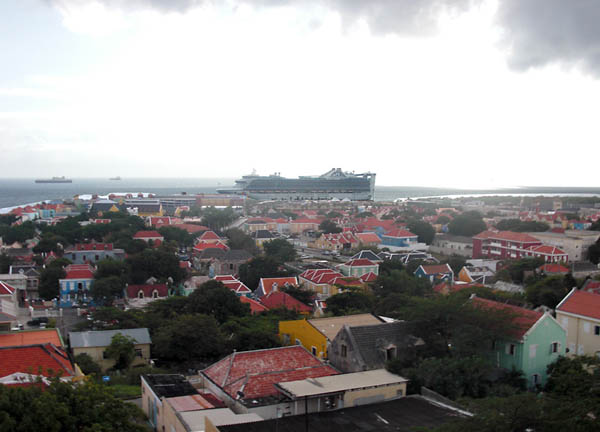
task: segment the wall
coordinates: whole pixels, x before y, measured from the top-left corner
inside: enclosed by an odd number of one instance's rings
[[[549,315],[545,315],[533,328],[531,332],[525,337],[523,356],[523,370],[530,386],[534,385],[532,374],[538,374],[540,378],[539,384],[544,385],[547,378],[547,374],[546,370],[548,365],[558,359],[559,356],[565,354],[566,344],[566,334],[564,329]],[[551,352],[551,345],[554,341],[559,343],[558,350],[555,354]]]
[[[328,352],[328,357],[332,365],[343,372],[347,373],[352,372],[359,372],[367,370],[367,365],[362,360],[362,359],[355,350],[353,342],[345,328],[342,328],[333,341],[331,341]],[[342,357],[342,351],[341,346],[346,345],[346,356]]]
[[[356,406],[371,403],[381,402],[405,396],[406,394],[407,383],[398,383],[400,384],[395,384],[370,388],[360,389],[345,392],[344,397],[344,407]]]
[[[155,426],[155,430],[162,431],[163,420],[162,419],[163,412],[162,407],[162,402],[154,393],[150,387],[141,376],[142,398],[142,410],[146,415],[150,422]]]
[[[568,356],[583,355],[597,355],[600,351],[600,335],[595,335],[595,326],[600,326],[600,320],[594,320],[590,318],[586,318],[564,313],[558,310],[556,312],[558,322],[565,328],[567,333],[566,338],[566,343],[569,350]]]
[[[327,338],[310,324],[307,320],[296,320],[292,321],[279,321],[279,335],[283,342],[284,338],[284,335],[289,335],[289,340],[288,345],[296,345],[296,339],[300,340],[302,345],[310,352],[312,352],[312,347],[316,347],[316,356],[322,359],[327,358]]]

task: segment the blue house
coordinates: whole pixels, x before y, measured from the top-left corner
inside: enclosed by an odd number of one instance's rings
[[[407,230],[399,229],[395,229],[380,235],[382,240],[380,246],[381,247],[387,247],[409,248],[413,245],[416,245],[418,242],[418,236]]]
[[[93,303],[90,294],[90,289],[93,282],[94,272],[93,266],[74,264],[66,267],[66,274],[65,278],[59,280],[60,289],[59,296],[59,307],[70,307],[84,303]]]
[[[452,268],[447,264],[441,264],[439,265],[423,265],[419,266],[415,272],[415,276],[423,278],[427,278],[431,283],[435,283],[443,281],[453,282],[454,278],[454,274]]]

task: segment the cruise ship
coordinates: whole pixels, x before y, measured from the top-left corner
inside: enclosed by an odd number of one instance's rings
[[[220,194],[238,194],[262,201],[269,200],[326,200],[337,199],[342,200],[346,199],[356,201],[373,200],[376,174],[370,172],[358,174],[351,172],[345,172],[340,168],[333,168],[324,174],[316,176],[301,176],[296,179],[281,177],[280,173],[267,176],[259,176],[254,172],[237,180],[235,186],[231,188],[217,189]]]
[[[62,177],[53,177],[49,179],[35,179],[35,183],[72,183],[72,180],[64,177],[65,176],[60,176]]]

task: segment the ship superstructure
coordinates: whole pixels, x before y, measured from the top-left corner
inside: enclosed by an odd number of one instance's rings
[[[236,181],[234,188],[218,189],[218,193],[229,194],[242,194],[258,200],[328,200],[336,198],[341,200],[346,199],[355,201],[360,200],[373,200],[376,174],[371,172],[357,174],[350,172],[345,172],[340,168],[333,168],[324,174],[316,176],[301,176],[296,179],[281,177],[280,172],[267,176],[260,176],[255,173],[247,175]]]

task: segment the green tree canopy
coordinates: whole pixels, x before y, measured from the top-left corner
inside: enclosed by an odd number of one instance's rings
[[[413,220],[408,223],[407,227],[409,231],[418,236],[418,241],[422,243],[431,244],[435,236],[435,230],[432,225],[424,221],[417,220]]]
[[[239,279],[251,289],[253,290],[257,288],[261,278],[268,277],[276,277],[287,276],[287,272],[280,269],[280,263],[272,257],[266,256],[259,256],[254,258],[247,263],[241,265],[239,269]]]
[[[75,362],[81,369],[84,374],[89,375],[91,374],[100,375],[101,369],[99,365],[86,353],[81,353],[74,357]]]
[[[236,220],[236,215],[231,207],[221,210],[211,207],[203,210],[202,224],[209,227],[213,230],[220,231],[231,224],[232,222]]]
[[[296,257],[296,251],[294,247],[291,243],[284,239],[276,239],[263,243],[263,245],[266,256],[271,257],[277,261],[281,263],[292,261],[294,261]]]
[[[250,314],[250,308],[248,304],[242,303],[234,292],[218,281],[211,280],[203,284],[190,294],[186,308],[189,313],[210,315],[216,319],[219,323],[223,323],[228,320],[231,316],[242,316]]]
[[[319,230],[326,234],[333,233],[338,233],[342,232],[342,228],[338,227],[334,222],[328,219],[324,219],[319,225]]]
[[[164,226],[158,229],[158,231],[164,238],[168,242],[175,242],[178,246],[182,247],[186,247],[193,246],[194,242],[194,236],[190,234],[185,230],[174,226]]]
[[[570,278],[560,275],[548,276],[526,287],[526,292],[527,300],[536,306],[544,305],[554,309],[558,304],[566,295],[573,288],[572,283],[572,277]]]
[[[368,312],[371,312],[374,306],[375,299],[371,295],[358,291],[347,291],[332,296],[327,299],[327,311],[332,313],[336,316]]]
[[[522,221],[519,219],[503,219],[496,224],[496,228],[500,230],[506,231],[521,232],[543,232],[549,230],[549,225],[543,222],[531,221]]]
[[[448,225],[449,231],[452,234],[470,237],[480,233],[486,229],[486,225],[481,216],[481,214],[475,211],[469,211],[456,216]]]
[[[225,232],[225,236],[227,237],[228,241],[228,246],[232,249],[246,250],[248,252],[253,255],[257,255],[258,251],[255,241],[248,235],[241,230],[236,228],[231,228]]]
[[[111,344],[104,350],[107,357],[115,360],[116,361],[114,369],[120,370],[129,368],[135,357],[135,345],[136,341],[132,337],[124,335],[120,333],[116,333],[111,339]]]
[[[65,278],[66,274],[63,268],[57,265],[48,265],[40,274],[39,293],[40,297],[46,300],[51,300],[59,297],[59,279]],[[52,264],[57,261],[56,259]]]
[[[130,256],[125,260],[130,268],[130,283],[139,284],[143,283],[152,276],[160,280],[167,280],[170,276],[176,284],[183,280],[185,276],[184,270],[180,268],[178,259],[176,255],[161,249],[144,249],[141,253]]]
[[[111,305],[114,299],[122,298],[125,287],[125,283],[123,279],[117,276],[108,276],[103,278],[94,280],[91,286],[90,293],[97,305]]]

